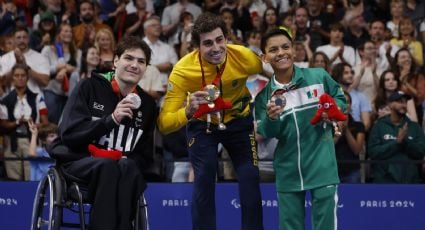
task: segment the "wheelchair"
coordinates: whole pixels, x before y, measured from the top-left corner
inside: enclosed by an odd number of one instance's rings
[[[82,230],[88,229],[88,225],[86,222],[86,215],[88,212],[86,207],[90,205],[90,201],[88,199],[87,188],[72,181],[69,186],[57,167],[52,167],[39,183],[34,200],[33,207],[31,225],[31,230],[38,230],[42,229],[57,230],[62,227],[73,228],[79,228]],[[137,202],[136,216],[133,222],[133,230],[149,230],[147,204],[144,195],[142,194]],[[78,214],[79,223],[64,222],[63,217],[64,208]],[[45,210],[46,202],[48,209]]]

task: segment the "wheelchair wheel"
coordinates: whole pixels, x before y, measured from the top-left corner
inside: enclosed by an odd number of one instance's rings
[[[32,219],[31,224],[31,230],[37,230],[42,229],[55,230],[60,229],[62,218],[63,213],[62,212],[63,205],[62,199],[63,183],[56,169],[52,168],[42,179],[39,183],[34,200],[33,207]],[[48,210],[44,210],[45,202],[49,203],[48,204]]]
[[[145,198],[143,194],[140,198],[137,213],[138,213],[137,222],[137,229],[135,230],[149,230],[148,215],[147,203]]]

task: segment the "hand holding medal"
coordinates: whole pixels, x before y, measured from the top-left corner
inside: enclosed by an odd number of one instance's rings
[[[284,95],[284,91],[282,90],[275,90],[272,94],[270,100],[270,101],[267,105],[267,113],[270,119],[274,120],[278,119],[280,114],[283,112],[284,108],[286,105],[286,98]]]

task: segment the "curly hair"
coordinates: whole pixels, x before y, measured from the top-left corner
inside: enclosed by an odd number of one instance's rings
[[[226,37],[228,36],[228,32],[226,26],[224,22],[219,16],[209,12],[207,12],[202,14],[196,19],[192,31],[192,42],[195,47],[199,47],[200,45],[200,36],[201,34],[210,32],[218,28],[222,30],[224,36]]]

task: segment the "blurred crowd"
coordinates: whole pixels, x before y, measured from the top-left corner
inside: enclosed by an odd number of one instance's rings
[[[381,138],[395,138],[390,134],[381,136],[380,124],[392,111],[390,95],[397,91],[407,102],[401,107],[410,121],[418,123],[421,128],[419,133],[393,126],[397,133],[421,146],[425,146],[425,73],[424,62],[425,40],[425,1],[415,0],[193,0],[0,0],[0,153],[6,160],[0,163],[0,176],[5,179],[16,180],[39,180],[44,170],[53,164],[44,148],[53,140],[68,96],[79,82],[90,77],[92,71],[105,72],[114,69],[114,46],[123,36],[134,35],[142,37],[154,52],[144,77],[138,84],[156,100],[159,110],[168,85],[168,76],[175,63],[194,48],[191,43],[191,30],[193,23],[200,14],[207,11],[220,15],[229,28],[228,42],[248,47],[260,56],[261,35],[269,29],[282,26],[288,28],[294,36],[295,66],[325,68],[346,93],[350,115],[342,135],[334,137],[341,181],[349,183],[373,182],[420,183],[425,181],[425,149],[415,152],[408,143],[396,149],[378,144]],[[184,128],[179,131],[165,136],[157,132],[155,139],[156,163],[149,180],[156,181],[189,182],[193,177],[186,148],[185,132]],[[260,160],[260,175],[263,182],[272,182],[274,178],[272,160],[277,141],[273,139],[266,139],[256,135]],[[267,83],[271,76],[271,66],[263,63],[264,75],[249,76],[247,84],[253,98]],[[231,181],[235,179],[226,149],[218,146],[222,158],[220,174],[218,180]]]

